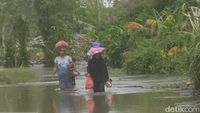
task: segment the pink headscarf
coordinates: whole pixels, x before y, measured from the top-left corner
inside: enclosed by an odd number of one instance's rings
[[[61,40],[56,43],[55,48],[69,48],[69,47],[68,43],[63,40]]]

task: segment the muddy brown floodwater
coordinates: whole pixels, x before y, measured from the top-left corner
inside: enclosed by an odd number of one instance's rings
[[[200,101],[199,97],[194,95],[192,90],[184,90],[180,88],[171,88],[161,89],[163,88],[156,89],[149,86],[158,82],[165,83],[165,79],[147,78],[140,77],[134,76],[112,77],[113,81],[113,88],[107,88],[105,93],[92,94],[84,89],[85,81],[85,76],[80,76],[76,78],[76,86],[74,89],[63,91],[58,90],[58,82],[54,80],[48,80],[35,82],[25,83],[21,83],[13,85],[0,85],[0,113],[15,112],[22,113],[26,112],[31,113],[175,113],[179,112],[190,113],[200,113]],[[37,66],[32,68],[37,71],[38,75],[43,76],[48,76],[51,72],[51,68],[42,68]],[[84,74],[84,69],[82,69],[82,70]]]

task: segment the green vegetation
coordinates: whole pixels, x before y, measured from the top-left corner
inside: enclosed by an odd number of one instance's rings
[[[30,69],[24,68],[12,68],[10,69],[5,69],[0,71],[0,83],[3,84],[10,84],[24,82],[32,81],[34,77]]]
[[[98,29],[88,35],[94,40],[100,40],[107,49],[107,58],[109,65],[115,68],[124,68],[128,73],[133,74],[137,73],[142,74],[156,74],[179,75],[190,75],[194,80],[195,85],[196,89],[200,89],[200,82],[199,67],[200,63],[199,56],[199,38],[200,34],[199,19],[200,15],[198,15],[200,11],[199,7],[200,3],[198,0],[187,1],[185,0],[178,0],[174,1],[170,0],[167,3],[163,4],[163,1],[155,0],[143,0],[136,3],[135,2],[127,1],[127,3],[119,2],[115,2],[114,6],[109,9],[114,9],[124,11],[124,13],[112,12],[111,14],[116,18],[109,24],[103,25]],[[97,35],[90,35],[95,34]]]
[[[199,24],[200,10],[199,8],[200,4],[200,0],[136,0],[103,0],[105,1],[97,0],[32,0],[31,2],[27,0],[14,0],[10,1],[6,0],[1,0],[0,3],[0,53],[0,62],[6,67],[19,67],[30,65],[30,61],[36,60],[43,63],[46,66],[52,66],[53,60],[57,53],[54,47],[55,44],[58,40],[63,39],[69,43],[71,55],[80,58],[88,49],[90,45],[89,44],[84,47],[78,48],[74,39],[75,34],[86,34],[90,42],[97,40],[99,40],[107,50],[106,53],[106,58],[108,65],[114,68],[123,68],[127,73],[134,74],[156,74],[179,75],[191,75],[194,80],[197,89],[200,89],[200,83],[199,68],[200,62],[199,58],[200,28]],[[104,2],[110,3],[110,7],[106,6]]]

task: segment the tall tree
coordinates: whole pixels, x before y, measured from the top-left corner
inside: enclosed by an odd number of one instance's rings
[[[38,26],[40,31],[40,35],[43,37],[44,45],[44,58],[45,56],[44,62],[45,66],[51,66],[53,63],[53,59],[55,55],[53,51],[54,45],[59,39],[64,39],[69,42],[71,41],[72,35],[76,30],[76,9],[80,7],[79,0],[35,0],[34,6],[37,13],[38,21]]]
[[[27,37],[29,37],[27,33],[28,28],[28,24],[33,21],[32,16],[33,18],[33,0],[32,1],[22,0],[10,0],[12,1],[5,0],[1,0],[0,3],[0,38],[1,42],[0,46],[1,50],[1,55],[3,56],[1,60],[4,61],[5,59],[5,66],[8,67],[12,67],[21,65],[21,60],[17,59],[25,56],[24,55],[26,56],[27,52],[24,50],[26,49],[25,44],[26,46],[25,41],[27,41]],[[26,18],[25,21],[23,20],[25,19],[20,20],[19,17],[21,17]],[[24,27],[23,24],[24,25],[22,21],[26,22],[25,23],[27,27],[23,28]],[[27,63],[27,56],[23,61],[26,65],[25,60]],[[25,40],[21,40],[22,38],[26,38]],[[18,25],[20,22],[22,25]],[[23,30],[19,32],[18,33],[19,30]],[[16,35],[20,35],[19,37]],[[20,47],[22,48],[24,49],[20,49]]]
[[[28,26],[24,16],[20,15],[18,16],[16,16],[13,21],[13,34],[14,36],[12,37],[15,37],[19,45],[18,46],[18,52],[19,50],[17,57],[17,66],[28,66],[29,64],[28,60],[27,47],[27,40],[28,42],[27,38],[29,34]]]

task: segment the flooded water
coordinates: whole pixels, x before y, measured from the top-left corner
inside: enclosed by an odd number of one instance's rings
[[[58,90],[58,81],[51,81],[28,83],[23,83],[16,85],[4,85],[0,87],[0,113],[12,112],[25,113],[23,112],[36,113],[174,113],[179,110],[183,110],[179,108],[188,108],[190,108],[190,111],[187,109],[186,113],[200,113],[200,101],[199,97],[193,95],[192,90],[182,90],[178,88],[174,89],[162,90],[163,89],[157,90],[146,87],[148,83],[153,80],[145,79],[136,79],[136,77],[125,76],[121,77],[113,77],[113,88],[107,88],[105,93],[93,94],[88,91],[84,88],[85,78],[84,76],[80,76],[76,78],[76,86],[74,89],[63,91]],[[48,73],[49,73],[49,69],[46,69]],[[191,109],[192,108],[197,108],[195,109]]]

